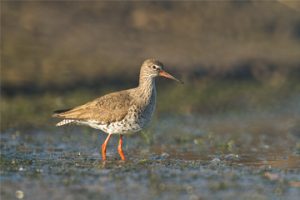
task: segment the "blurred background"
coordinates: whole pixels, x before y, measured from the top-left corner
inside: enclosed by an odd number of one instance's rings
[[[95,1],[86,3],[65,1],[53,2],[17,2],[1,1],[1,130],[13,127],[33,127],[48,124],[52,110],[78,105],[110,91],[122,89],[137,85],[139,67],[145,58],[157,58],[165,64],[167,70],[186,81],[184,87],[168,81],[159,81],[159,113],[171,112],[181,114],[199,113],[206,114],[251,110],[259,110],[277,107],[289,107],[287,100],[299,100],[300,52],[300,22],[299,1],[272,1],[261,2],[257,1],[195,2],[99,2]],[[173,105],[169,104],[169,99],[173,99]]]
[[[260,1],[249,0],[245,1],[152,1],[1,1],[1,93],[0,110],[1,118],[0,151],[0,196],[4,199],[132,199],[234,199],[238,196],[242,199],[299,199],[300,172],[300,1],[288,0]],[[116,149],[118,137],[111,137],[108,152],[108,163],[100,162],[99,148],[106,136],[91,128],[74,126],[59,128],[54,126],[58,120],[51,117],[53,111],[79,105],[110,92],[135,87],[138,83],[139,66],[148,58],[155,58],[164,63],[167,71],[184,81],[184,85],[161,78],[157,80],[158,96],[157,108],[150,126],[134,136],[126,136],[124,148],[128,161],[120,163]]]

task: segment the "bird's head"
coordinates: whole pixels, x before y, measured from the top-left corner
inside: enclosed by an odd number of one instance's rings
[[[158,60],[152,59],[146,59],[142,65],[141,70],[141,76],[144,76],[154,78],[160,76],[165,77],[171,79],[172,79],[181,83],[183,83],[182,81],[176,78],[164,70],[164,65],[160,62]]]

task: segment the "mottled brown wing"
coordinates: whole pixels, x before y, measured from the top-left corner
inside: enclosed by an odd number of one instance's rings
[[[117,92],[103,96],[85,104],[74,108],[65,112],[52,115],[55,117],[58,117],[68,119],[85,120],[83,121],[90,120],[94,120],[100,123],[104,124],[122,120],[127,113],[129,108],[132,103],[132,99],[127,90],[123,91]]]

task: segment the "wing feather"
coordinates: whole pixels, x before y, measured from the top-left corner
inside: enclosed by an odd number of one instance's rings
[[[113,122],[122,120],[126,115],[130,106],[132,105],[132,99],[129,90],[122,91],[109,94],[96,99],[83,105],[76,107],[65,112],[55,114],[52,116],[67,119],[72,119],[81,120],[85,121],[90,120],[96,121],[103,124],[111,123]]]

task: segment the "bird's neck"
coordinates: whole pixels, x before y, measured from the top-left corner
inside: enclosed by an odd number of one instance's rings
[[[139,96],[141,96],[146,102],[150,101],[151,97],[155,96],[156,95],[156,91],[155,80],[154,78],[145,76],[141,76],[139,82],[138,90],[139,92]]]

